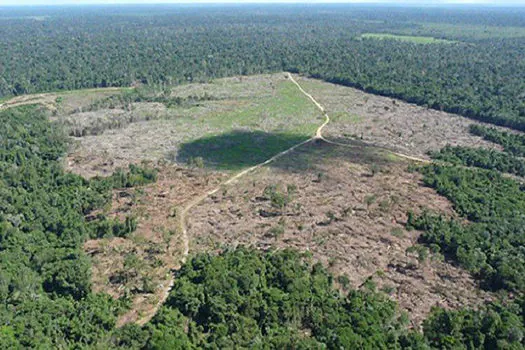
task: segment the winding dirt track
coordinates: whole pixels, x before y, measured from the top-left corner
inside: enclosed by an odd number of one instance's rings
[[[49,93],[41,93],[37,94],[21,95],[13,97],[3,103],[0,103],[0,111],[6,109],[25,105],[40,104],[51,110],[56,110],[56,98],[61,95],[68,92],[51,92]],[[106,91],[120,91],[126,88],[114,87],[109,87],[107,88],[92,88],[76,90],[73,90],[74,92],[81,93],[97,92]]]
[[[330,144],[338,145],[339,146],[348,147],[348,144],[341,143],[329,140],[322,135],[322,131],[324,127],[328,125],[330,121],[330,117],[326,112],[323,106],[310,94],[304,90],[301,86],[293,77],[290,73],[287,73],[290,80],[297,86],[299,90],[313,102],[323,114],[325,118],[325,122],[318,128],[315,137],[312,139],[320,139]],[[425,163],[430,163],[431,161],[424,159],[411,156],[400,153],[394,152],[388,149],[388,152],[402,158],[418,162]]]
[[[318,127],[314,136],[302,142],[297,144],[286,150],[277,154],[266,161],[244,170],[238,173],[215,188],[201,195],[190,202],[182,209],[179,215],[179,228],[182,235],[184,249],[181,263],[185,263],[189,253],[189,247],[190,243],[187,226],[187,216],[190,210],[210,196],[218,192],[223,186],[232,184],[240,178],[262,167],[271,163],[285,155],[289,154],[298,148],[306,144],[315,140],[322,140],[327,143],[345,147],[350,146],[347,144],[335,142],[325,138],[322,133],[323,129],[330,123],[330,118],[323,107],[312,95],[305,91],[302,87],[293,77],[291,73],[287,73],[288,78],[295,84],[302,93],[312,101],[323,114],[325,121]],[[143,325],[149,321],[156,313],[158,309],[167,299],[174,283],[174,278],[171,278],[169,285],[165,287],[161,297],[154,309],[146,315],[137,321],[137,324]],[[428,163],[428,160],[418,158],[389,151],[397,156],[414,161]]]

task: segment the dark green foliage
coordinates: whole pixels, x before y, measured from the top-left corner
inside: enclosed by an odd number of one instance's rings
[[[398,318],[395,304],[384,297],[373,292],[352,291],[345,297],[333,288],[333,279],[320,264],[311,265],[310,258],[290,250],[266,253],[241,248],[216,256],[201,254],[190,260],[177,275],[174,287],[166,304],[149,325],[151,336],[147,347],[156,349],[176,346],[204,348],[319,348],[325,346],[330,349],[349,348],[399,348],[407,333],[404,323]],[[184,333],[179,330],[185,326],[189,330]]]
[[[458,165],[463,165],[471,167],[477,167],[491,170],[495,170],[506,173],[513,174],[520,176],[525,176],[525,162],[521,159],[505,153],[490,149],[446,146],[438,152],[433,152],[430,154],[432,158]]]
[[[239,247],[216,256],[201,254],[190,260],[179,273],[167,303],[143,330],[133,327],[118,332],[118,344],[139,344],[147,349],[184,348],[188,349],[207,348],[308,349],[495,349],[499,348],[520,349],[524,346],[525,322],[525,301],[519,300],[502,305],[497,303],[475,310],[446,311],[437,307],[424,324],[424,332],[409,331],[403,318],[398,316],[395,305],[385,297],[373,291],[350,291],[346,297],[334,289],[332,278],[319,264],[311,265],[311,258],[293,251],[268,252],[264,253]]]
[[[438,165],[430,165],[420,169],[425,176],[424,181],[426,185],[435,188],[437,192],[452,201],[455,210],[461,215],[475,222],[491,222],[495,220],[519,217],[525,212],[525,193],[522,186],[517,181],[507,178],[496,172],[490,171]]]
[[[505,178],[498,173],[472,169],[432,165],[422,169],[425,176],[425,183],[433,188],[453,202],[456,211],[473,222],[468,224],[425,213],[418,217],[411,215],[407,226],[425,231],[421,237],[422,242],[431,246],[438,245],[445,256],[458,262],[481,279],[487,288],[520,291],[525,290],[525,217],[525,193],[520,184],[513,180]]]
[[[442,349],[523,349],[525,345],[525,328],[523,308],[517,303],[511,303],[507,305],[493,304],[478,311],[466,310],[452,311],[441,309],[435,309],[433,314],[424,324],[424,334],[429,343],[433,348]]]
[[[475,135],[483,137],[485,140],[493,142],[498,144],[504,147],[505,151],[520,157],[525,157],[525,135],[521,134],[513,133],[506,131],[502,131],[495,128],[491,128],[479,125],[470,125],[470,132]]]
[[[449,259],[457,262],[470,271],[483,282],[483,286],[489,289],[505,289],[513,291],[522,291],[525,287],[525,254],[523,250],[525,243],[525,219],[521,217],[513,219],[497,220],[490,223],[478,223],[466,224],[453,220],[446,219],[442,217],[426,213],[418,217],[410,216],[408,226],[425,231],[420,238],[421,242],[431,246],[435,245],[439,246],[442,253]]]
[[[92,179],[91,184],[99,190],[119,189],[128,188],[145,185],[156,181],[157,179],[158,170],[153,168],[139,166],[132,164],[130,164],[127,172],[119,168],[115,170],[113,174],[107,177],[96,177]]]
[[[289,194],[282,193],[279,189],[277,185],[269,185],[264,189],[263,194],[264,197],[269,199],[271,203],[272,206],[281,210],[285,208],[289,203],[291,199],[291,195]]]
[[[76,175],[64,173],[59,160],[67,147],[63,135],[50,125],[45,114],[32,105],[0,112],[0,167],[2,174],[0,181],[0,302],[0,348],[35,347],[45,348],[66,347],[72,344],[90,344],[114,327],[117,311],[120,307],[109,297],[90,294],[90,262],[82,250],[83,241],[92,235],[92,229],[85,219],[85,215],[105,204],[110,197],[110,192]],[[127,221],[119,226],[118,233],[132,229],[135,222]]]
[[[135,217],[127,216],[124,222],[121,221],[117,218],[113,219],[109,219],[104,216],[99,217],[90,224],[92,225],[91,232],[92,232],[91,237],[95,239],[100,238],[121,237],[125,238],[135,231],[137,227],[137,220]]]
[[[293,71],[438,109],[446,110],[491,123],[525,130],[525,103],[523,97],[525,74],[523,9],[492,9],[488,11],[476,8],[448,10],[441,9],[387,8],[358,6],[322,5],[307,7],[254,5],[242,7],[167,6],[114,8],[110,7],[30,9],[4,11],[0,16],[0,96],[17,95],[47,90],[168,83],[205,82],[213,78],[266,72]],[[453,40],[457,43],[424,45],[393,40],[362,39],[362,33],[390,33],[406,35],[421,35]],[[161,92],[154,97],[166,105],[182,103]],[[135,94],[124,97],[129,101],[143,98]],[[43,21],[31,16],[45,16]],[[505,36],[507,29],[515,34]]]

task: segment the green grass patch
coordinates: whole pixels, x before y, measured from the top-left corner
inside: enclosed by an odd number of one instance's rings
[[[297,134],[309,135],[314,133],[317,127],[317,122],[308,117],[315,116],[319,114],[314,106],[297,88],[292,82],[283,82],[277,86],[276,96],[268,96],[257,100],[245,107],[231,112],[217,114],[200,122],[211,128],[227,131],[240,128],[261,129],[265,131],[285,132],[289,132]]]
[[[210,130],[206,135],[198,139],[190,139],[180,146],[177,156],[177,161],[185,162],[196,157],[204,158],[205,165],[224,170],[237,170],[257,164],[290,147],[311,137],[322,122],[319,112],[311,101],[302,94],[293,83],[287,81],[281,83],[277,86],[275,94],[265,96],[257,100],[246,103],[237,110],[209,115],[196,121],[189,118],[181,118],[176,121],[191,128],[198,127]]]
[[[394,162],[402,161],[403,159],[403,158],[399,156],[394,153],[387,151],[384,154],[386,160]]]
[[[452,44],[457,42],[455,41],[448,40],[442,39],[438,39],[433,37],[421,36],[417,36],[399,35],[383,33],[366,33],[361,35],[361,38],[368,39],[391,40],[395,40],[414,43],[419,44]]]

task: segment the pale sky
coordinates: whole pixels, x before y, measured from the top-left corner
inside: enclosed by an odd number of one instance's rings
[[[135,4],[182,3],[272,3],[377,3],[400,4],[473,4],[496,5],[525,5],[525,0],[404,0],[400,1],[396,0],[0,0],[0,6],[5,5],[62,5],[66,4],[71,5],[100,4]]]
[[[322,4],[335,3],[372,3],[424,5],[457,4],[503,5],[520,5],[525,6],[525,0],[400,0],[309,0],[0,0],[0,6],[25,5],[76,5],[99,4],[164,4],[213,3],[234,3],[238,4],[247,3],[318,3]]]

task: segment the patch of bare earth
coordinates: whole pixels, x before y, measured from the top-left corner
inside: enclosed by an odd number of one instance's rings
[[[73,138],[73,147],[64,165],[68,170],[86,177],[98,175],[106,176],[111,173],[118,167],[125,167],[129,164],[143,160],[156,161],[164,159],[175,160],[181,144],[209,135],[214,135],[248,126],[241,123],[229,122],[230,114],[239,113],[248,108],[260,105],[264,102],[275,97],[279,85],[287,81],[285,74],[260,75],[248,77],[237,77],[220,79],[204,84],[191,84],[173,87],[172,92],[173,97],[187,98],[193,96],[208,96],[208,99],[188,106],[166,107],[157,103],[134,103],[130,111],[119,109],[102,109],[82,112],[82,108],[73,109],[69,99],[62,102],[64,113],[54,119],[63,124],[72,135],[81,136]],[[257,125],[249,126],[258,129],[272,128],[277,126],[264,124],[270,119],[258,116]],[[88,107],[87,102],[83,100],[82,105]],[[279,122],[292,122],[289,120],[281,120]],[[105,94],[98,99],[107,98]],[[92,103],[97,100],[88,100]]]
[[[321,141],[303,147],[269,167],[263,168],[212,196],[193,209],[189,215],[189,233],[192,251],[220,250],[226,246],[248,245],[263,249],[271,247],[280,249],[289,247],[312,252],[315,259],[324,263],[336,275],[344,274],[349,278],[351,287],[360,288],[369,279],[399,303],[400,307],[408,312],[414,326],[419,325],[433,306],[452,308],[479,304],[491,296],[479,290],[468,273],[433,256],[423,261],[409,249],[417,242],[420,232],[404,230],[408,211],[420,212],[426,208],[454,216],[450,203],[431,189],[423,186],[418,172],[407,172],[408,163],[389,160],[388,154],[356,143],[351,148],[332,146]],[[289,197],[290,201],[283,207],[280,199]]]
[[[138,228],[129,238],[115,238],[92,240],[87,241],[84,246],[85,250],[92,258],[92,282],[94,292],[105,292],[116,298],[128,297],[132,303],[130,311],[119,318],[118,325],[134,322],[155,312],[155,307],[171,280],[170,272],[174,269],[179,268],[184,249],[179,224],[178,211],[184,204],[220,183],[225,175],[218,173],[213,173],[202,170],[191,170],[175,166],[161,166],[157,183],[139,188],[114,191],[113,201],[109,216],[123,219],[130,214],[138,217]]]
[[[422,107],[395,99],[367,93],[353,88],[300,77],[296,77],[299,83],[321,103],[333,120],[324,131],[324,135],[329,139],[357,139],[378,146],[416,157],[427,157],[428,151],[437,151],[447,145],[459,146],[482,147],[500,149],[497,145],[486,141],[469,133],[469,125],[482,123],[457,115]]]

